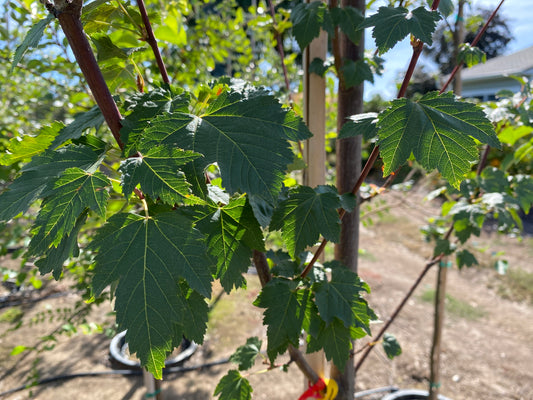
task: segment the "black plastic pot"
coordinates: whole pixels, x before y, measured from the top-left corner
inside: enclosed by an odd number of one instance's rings
[[[409,389],[405,390],[400,390],[390,394],[383,397],[382,400],[427,400],[428,396],[428,392],[424,390],[418,390]],[[440,395],[438,397],[439,400],[451,400],[444,396]]]
[[[128,346],[125,340],[126,330],[113,337],[110,344],[109,350],[111,362],[115,365],[122,368],[135,369],[141,369],[140,362],[135,360],[130,359],[127,355],[127,350]],[[175,356],[165,360],[165,367],[167,368],[179,365],[192,356],[199,345],[184,338],[181,344],[179,353]]]

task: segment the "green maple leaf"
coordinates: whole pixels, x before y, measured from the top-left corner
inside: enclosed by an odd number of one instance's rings
[[[205,334],[207,329],[207,325],[209,310],[209,306],[206,301],[204,296],[193,290],[189,289],[187,285],[182,282],[180,286],[181,293],[178,297],[181,303],[182,311],[182,315],[177,324],[181,327],[181,331],[186,332],[186,337],[191,340],[199,344],[203,343]],[[181,343],[181,335],[176,335],[176,346]]]
[[[384,175],[388,175],[400,166],[413,154],[416,160],[427,170],[438,169],[444,178],[448,180],[453,186],[458,187],[465,174],[470,171],[472,165],[478,158],[478,151],[475,139],[498,149],[500,145],[493,127],[481,108],[472,103],[457,100],[451,92],[440,95],[436,92],[429,92],[417,101],[413,101],[405,98],[394,100],[389,108],[381,113],[378,121],[380,154],[384,162]]]
[[[473,254],[464,248],[463,250],[457,251],[456,256],[456,262],[459,269],[466,265],[468,267],[479,264],[477,260]]]
[[[379,54],[383,54],[393,47],[400,41],[410,34],[425,43],[432,45],[432,34],[436,27],[436,22],[440,20],[440,15],[435,11],[428,11],[423,7],[419,7],[411,11],[403,7],[380,7],[377,13],[369,17],[361,24],[361,28],[370,27],[374,27],[372,34],[379,50]]]
[[[242,376],[237,370],[230,370],[220,381],[215,389],[214,396],[220,396],[219,400],[251,400],[251,394],[253,390],[248,380]]]
[[[329,241],[337,242],[340,234],[340,221],[337,210],[341,205],[340,197],[333,186],[318,186],[317,188],[301,187],[291,191],[287,200],[282,201],[274,212],[270,226],[270,230],[281,230],[283,239],[287,247],[289,254],[293,257],[301,252],[307,247],[315,244],[321,235]]]
[[[151,120],[161,114],[170,112],[176,110],[187,111],[189,100],[188,96],[184,95],[175,95],[163,88],[158,88],[146,93],[137,93],[126,99],[125,106],[128,113],[122,121],[121,138],[125,145],[124,154],[129,155],[135,152],[137,143],[141,140],[143,131],[150,126]]]
[[[52,142],[64,126],[62,123],[54,122],[50,126],[46,126],[40,129],[36,136],[28,135],[24,135],[22,139],[15,137],[10,140],[7,149],[9,153],[0,154],[0,165],[10,165],[16,162],[28,159],[43,152]]]
[[[394,335],[387,333],[385,333],[383,337],[383,348],[386,354],[389,359],[392,359],[397,356],[401,355],[402,351],[402,349],[399,343]]]
[[[62,272],[62,267],[65,261],[71,257],[77,257],[79,254],[79,250],[77,240],[78,235],[87,218],[88,210],[85,210],[77,219],[73,228],[68,235],[63,236],[57,247],[51,247],[45,252],[44,256],[35,262],[35,264],[39,269],[40,273],[43,275],[52,271],[53,277],[58,281]]]
[[[351,60],[345,60],[344,65],[340,68],[343,75],[346,88],[356,86],[362,83],[366,80],[372,83],[374,82],[374,75],[369,65],[363,60],[359,60],[355,62]]]
[[[158,117],[146,131],[138,148],[141,152],[156,145],[169,145],[196,152],[205,156],[193,163],[197,175],[209,164],[216,162],[220,169],[222,185],[230,193],[240,192],[259,197],[271,205],[276,204],[282,185],[287,165],[293,162],[293,154],[288,141],[308,138],[310,133],[301,120],[292,111],[282,108],[278,101],[264,90],[240,84],[221,92],[212,102],[203,115],[197,116],[179,111]]]
[[[315,352],[323,349],[327,360],[333,360],[333,362],[340,370],[344,370],[346,364],[350,357],[350,351],[352,348],[352,330],[350,327],[346,327],[343,322],[336,318],[335,318],[328,324],[322,322],[316,336],[308,335],[308,342],[307,353]]]
[[[460,45],[460,50],[457,59],[458,64],[466,63],[467,67],[469,68],[480,63],[485,63],[487,58],[485,53],[479,47],[472,46],[468,43],[464,43]]]
[[[327,9],[326,5],[319,1],[315,1],[310,3],[300,3],[291,11],[291,20],[293,25],[292,32],[297,41],[299,46],[302,50],[309,45],[310,42],[320,34],[320,29],[324,22],[325,14],[327,13]]]
[[[348,37],[354,44],[358,44],[360,40],[362,32],[359,28],[361,24],[364,20],[364,17],[361,12],[357,9],[353,7],[349,6],[345,6],[341,8],[339,7],[334,7],[329,10],[334,24],[339,26],[343,33],[345,33]]]
[[[338,139],[342,139],[362,135],[365,140],[370,140],[376,137],[378,133],[377,124],[378,120],[377,118],[378,114],[372,112],[370,113],[359,114],[349,117],[348,120],[343,125],[339,133]]]
[[[144,50],[144,47],[122,48],[119,47],[114,44],[109,36],[103,33],[98,33],[91,35],[91,40],[95,46],[97,51],[97,59],[99,63],[104,63],[109,62],[115,58],[123,59],[126,60],[135,52]]]
[[[95,106],[86,112],[78,114],[72,122],[61,130],[50,145],[51,150],[56,148],[68,140],[77,139],[81,137],[84,131],[90,128],[97,128],[104,123],[104,118],[99,107]]]
[[[37,47],[43,35],[45,29],[54,18],[54,14],[50,13],[47,16],[32,26],[26,35],[23,41],[17,48],[15,52],[11,66],[9,70],[8,74],[12,73],[14,69],[22,59],[25,53],[31,48]]]
[[[508,193],[510,188],[510,183],[507,177],[505,172],[496,168],[492,168],[488,167],[490,168],[485,168],[481,174],[481,178],[479,181],[479,186],[482,191],[486,193]]]
[[[298,341],[305,315],[306,304],[308,299],[307,296],[300,296],[295,288],[293,283],[279,278],[275,278],[268,283],[262,290],[259,296],[253,304],[264,309],[265,307],[263,323],[268,326],[267,333],[268,340],[267,353],[272,363],[278,354],[282,354],[286,351],[289,344],[298,345]]]
[[[96,296],[108,285],[118,282],[115,293],[115,306],[119,329],[127,329],[126,340],[131,351],[136,353],[144,366],[158,378],[161,378],[166,354],[172,350],[173,346],[181,341],[181,334],[199,337],[203,329],[203,322],[207,316],[207,307],[198,307],[198,299],[185,292],[179,283],[183,278],[187,285],[205,297],[210,297],[211,285],[210,261],[206,254],[206,249],[203,236],[194,228],[191,220],[176,212],[160,213],[153,217],[145,217],[133,214],[115,214],[98,232],[90,246],[92,250],[98,250],[95,260],[93,286]],[[186,321],[191,315],[191,311],[202,314],[190,327]],[[184,309],[184,302],[188,303],[189,310]]]
[[[137,184],[140,184],[142,191],[155,199],[159,198],[164,202],[172,205],[176,203],[195,203],[201,201],[191,194],[190,186],[186,180],[184,173],[180,171],[181,167],[202,155],[189,151],[163,146],[157,146],[136,157],[132,157],[124,161],[119,169],[122,173],[123,194],[127,197],[129,197]]]
[[[255,360],[260,353],[262,342],[258,337],[252,337],[248,338],[245,345],[239,347],[230,358],[231,362],[238,364],[239,371],[246,370],[251,368],[254,364]]]
[[[14,217],[21,212],[25,212],[33,202],[40,198],[47,196],[50,188],[53,183],[61,173],[67,169],[73,167],[77,167],[86,171],[92,171],[100,164],[103,151],[94,151],[91,147],[85,146],[69,145],[54,151],[48,150],[34,157],[31,162],[24,166],[21,170],[22,174],[10,184],[7,190],[0,195],[0,220],[8,220]]]
[[[441,254],[448,255],[452,254],[455,250],[456,246],[448,240],[440,238],[437,238],[434,250],[434,257],[436,257],[440,255]]]
[[[110,181],[100,172],[90,174],[78,168],[68,168],[55,182],[53,188],[42,205],[33,229],[34,235],[29,246],[28,253],[35,255],[46,252],[52,246],[57,247],[63,237],[70,234],[75,225],[76,221],[85,208],[90,208],[101,217],[105,217],[106,204],[109,194],[105,188],[111,185]]]
[[[328,324],[332,323],[335,318],[341,320],[347,328],[353,326],[363,327],[368,333],[370,319],[373,319],[373,313],[369,314],[366,310],[366,301],[360,297],[360,291],[369,291],[368,285],[360,280],[357,274],[346,268],[337,262],[324,263],[324,267],[328,268],[332,268],[331,281],[322,281],[315,284],[315,302],[318,308],[321,318]]]
[[[448,214],[453,216],[454,226],[454,233],[461,243],[465,243],[469,239],[472,234],[479,236],[485,219],[485,212],[479,204],[468,204],[465,200],[454,205],[450,210]]]
[[[517,175],[513,177],[513,185],[516,195],[521,206],[523,211],[528,214],[533,203],[533,177],[526,175]]]
[[[212,205],[199,209],[196,215],[197,219],[197,228],[208,236],[207,240],[209,252],[217,259],[217,270],[216,277],[220,279],[222,285],[228,294],[235,287],[241,287],[247,283],[242,275],[248,270],[253,249],[262,251],[264,248],[263,235],[259,224],[254,216],[253,211],[246,197],[241,196],[230,200],[228,204],[217,206]]]

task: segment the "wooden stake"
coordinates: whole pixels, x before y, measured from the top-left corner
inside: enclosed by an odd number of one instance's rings
[[[303,177],[303,184],[312,187],[325,184],[325,174],[326,154],[325,150],[326,118],[326,87],[325,78],[313,73],[309,73],[308,68],[312,61],[316,58],[326,60],[327,42],[327,36],[326,32],[322,30],[319,37],[313,40],[304,52],[304,119],[306,123],[313,135],[305,144],[304,159],[307,165]],[[320,376],[324,376],[325,370],[325,356],[323,351],[320,351],[306,355],[306,360],[315,372]]]

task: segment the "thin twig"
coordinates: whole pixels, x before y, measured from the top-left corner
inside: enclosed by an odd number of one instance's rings
[[[278,53],[279,51],[281,61],[285,85],[289,95],[289,99],[292,104],[292,98],[291,94],[290,85],[287,68],[285,64],[285,57],[281,35],[278,30],[276,24],[275,13],[275,9],[273,5],[272,0],[268,0],[267,2],[269,6],[270,13],[272,18],[275,34],[275,38],[277,43]]]
[[[498,6],[494,10],[482,28],[473,40],[470,46],[475,46],[479,41],[487,29],[490,23],[493,19],[502,5],[505,0],[501,0]],[[448,79],[441,89],[439,94],[442,94],[453,80],[458,71],[463,67],[463,63],[458,63],[454,68],[451,73]]]
[[[440,262],[444,256],[442,252],[440,255],[434,257],[425,264],[424,268],[416,280],[388,320],[372,341],[371,343],[378,342],[386,331],[394,321],[423,279],[432,266]],[[375,346],[367,344],[364,352],[355,367],[355,374],[358,370],[364,362],[370,352]],[[448,240],[454,230],[452,225],[445,234],[444,239]]]
[[[140,12],[144,26],[146,30],[146,40],[152,49],[161,75],[164,83],[168,85],[170,82],[167,71],[157,44],[157,41],[154,35],[153,31],[147,12],[145,5],[143,0],[137,0],[137,2]]]
[[[480,176],[484,168],[486,167],[489,153],[491,147],[488,145],[486,145],[479,163],[478,166],[476,173],[476,176]]]

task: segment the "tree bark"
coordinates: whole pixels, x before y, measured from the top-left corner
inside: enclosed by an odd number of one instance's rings
[[[361,136],[339,140],[337,144],[336,159],[336,183],[339,193],[351,192],[361,172]],[[354,211],[345,215],[342,221],[340,240],[335,247],[335,258],[353,271],[357,273],[358,259],[359,229],[359,205]],[[339,132],[347,117],[363,112],[363,97],[364,83],[354,87],[346,88],[341,77],[338,91],[337,128]],[[330,372],[330,377],[336,380],[339,386],[338,400],[350,400],[354,399],[355,384],[354,361],[350,359],[342,372],[333,365]],[[336,55],[336,66],[342,65],[345,59],[356,61],[364,58],[364,37],[362,37],[358,45],[353,44],[344,34],[337,30],[334,45],[338,51]],[[363,14],[365,11],[365,0],[344,0],[340,2],[342,7],[350,6],[359,9]]]
[[[92,94],[104,117],[114,137],[121,149],[124,147],[120,137],[121,122],[122,117],[102,74],[83,28],[80,18],[81,14],[82,0],[75,0],[71,2],[63,0],[56,0],[53,6],[49,1],[45,4],[49,10],[56,15],[72,51],[83,74],[91,90]]]

